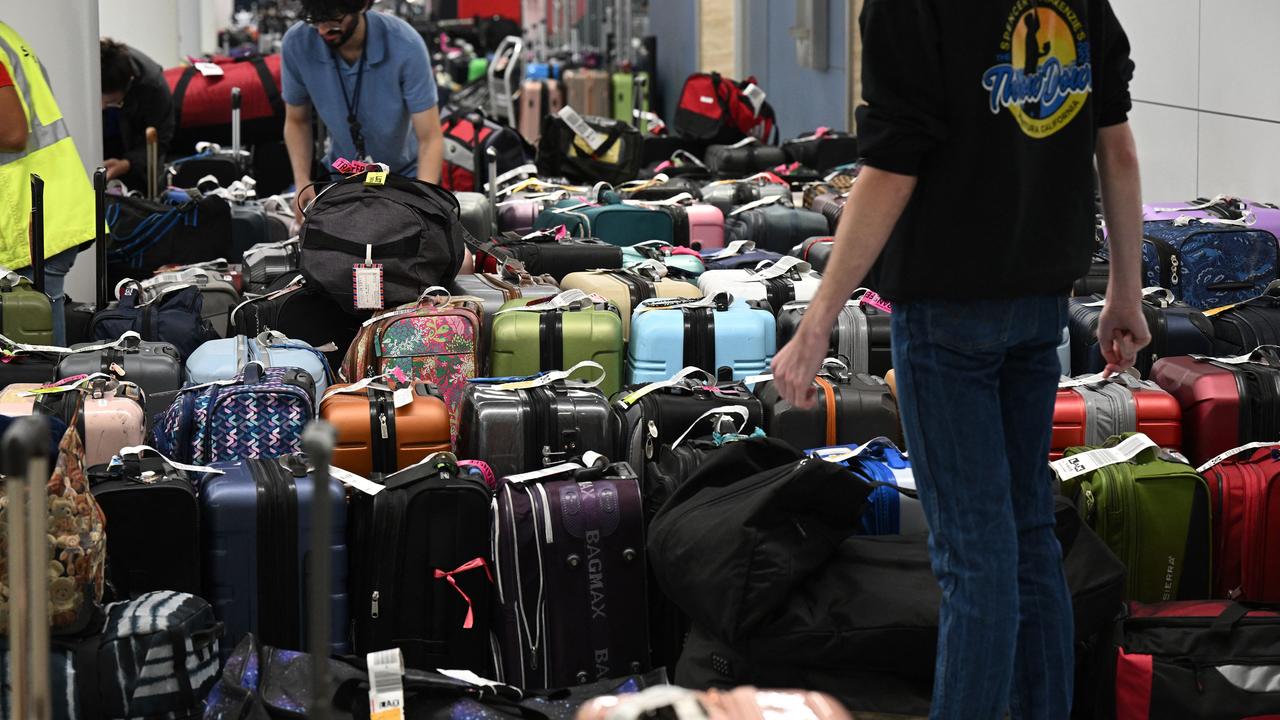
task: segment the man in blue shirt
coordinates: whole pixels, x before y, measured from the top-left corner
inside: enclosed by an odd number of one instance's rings
[[[443,159],[443,138],[437,101],[437,90],[427,48],[419,34],[405,21],[383,13],[368,12],[373,0],[302,0],[304,23],[295,24],[284,36],[282,51],[282,95],[287,107],[284,134],[298,191],[295,206],[298,216],[316,192],[310,189],[313,134],[312,105],[329,131],[330,145],[324,160],[327,168],[336,158],[370,160],[386,164],[392,172],[438,184]]]

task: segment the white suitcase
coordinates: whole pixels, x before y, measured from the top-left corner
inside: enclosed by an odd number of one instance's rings
[[[709,296],[722,292],[728,292],[735,298],[749,302],[767,302],[775,315],[786,304],[794,301],[805,302],[813,300],[821,281],[821,274],[812,270],[810,264],[798,258],[788,256],[771,263],[763,263],[757,269],[709,270],[698,277],[698,284],[704,296]]]

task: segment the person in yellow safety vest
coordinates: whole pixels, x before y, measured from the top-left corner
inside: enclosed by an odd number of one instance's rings
[[[9,78],[13,86],[0,89],[0,265],[30,276],[29,222],[31,205],[30,174],[38,174],[45,182],[45,290],[53,302],[54,343],[65,344],[64,281],[82,245],[95,237],[95,212],[93,188],[56,101],[41,62],[23,38],[8,25],[0,21],[0,67]],[[17,120],[25,131],[11,127],[10,118]]]

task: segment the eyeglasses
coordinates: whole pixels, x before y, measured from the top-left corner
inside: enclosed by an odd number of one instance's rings
[[[319,25],[329,23],[338,23],[343,21],[350,13],[342,13],[334,16],[324,17],[313,15],[305,15],[303,18],[304,22],[310,25]]]

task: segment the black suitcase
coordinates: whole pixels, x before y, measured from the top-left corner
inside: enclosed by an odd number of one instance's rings
[[[1233,357],[1249,353],[1262,345],[1280,345],[1280,282],[1272,284],[1262,296],[1236,305],[1212,316],[1214,346],[1213,357]]]
[[[342,309],[332,297],[307,283],[298,273],[286,273],[270,284],[264,295],[245,301],[231,311],[231,324],[237,334],[254,337],[269,329],[279,332],[290,338],[304,341],[325,353],[330,364],[336,367],[341,364],[347,349],[360,329],[359,319]]]
[[[638,481],[628,464],[599,461],[587,469],[573,464],[560,467],[564,471],[536,478],[516,476],[503,481],[498,490],[493,513],[493,549],[500,610],[497,627],[499,680],[522,688],[535,689],[581,685],[602,679],[644,672],[649,666],[644,518]]]
[[[851,299],[842,309],[831,331],[827,357],[840,359],[852,373],[867,373],[883,378],[892,367],[891,316],[875,307]],[[783,305],[777,316],[777,347],[781,348],[794,336],[810,303],[805,302],[792,302]]]
[[[168,590],[199,595],[201,591],[200,514],[195,488],[185,471],[173,467],[162,457],[121,456],[122,463],[95,466],[87,470],[92,492],[111,526],[107,539],[107,575],[110,588],[117,600],[128,600],[154,590]]]
[[[730,212],[725,217],[725,244],[741,240],[755,241],[757,247],[784,254],[808,238],[829,234],[827,221],[821,214],[810,210],[775,203],[756,207],[744,206]]]
[[[623,430],[620,459],[627,461],[634,469],[643,470],[661,445],[673,443],[697,421],[704,419],[700,427],[704,434],[711,430],[711,418],[701,418],[704,414],[719,407],[739,405],[747,408],[746,433],[763,425],[763,412],[759,400],[740,382],[715,382],[702,370],[682,378],[677,376],[670,381],[629,387],[613,395],[613,404],[621,419]]]
[[[0,389],[11,384],[20,383],[48,383],[56,379],[56,369],[61,356],[57,353],[20,350],[0,344],[0,353],[6,353],[8,361],[0,363]],[[10,351],[15,354],[7,355]]]
[[[752,139],[733,145],[712,145],[706,150],[705,161],[714,173],[723,178],[743,177],[757,172],[770,170],[786,163],[788,158],[781,147],[761,144]]]
[[[1143,378],[1147,378],[1155,361],[1161,357],[1185,355],[1212,355],[1214,350],[1214,325],[1201,311],[1184,303],[1172,299],[1172,294],[1161,288],[1145,294],[1142,305],[1152,339],[1150,343],[1137,353],[1134,367]],[[1071,375],[1076,376],[1101,372],[1106,365],[1100,351],[1096,332],[1104,301],[1100,294],[1084,298],[1072,298],[1069,302],[1068,326],[1071,342]]]
[[[804,260],[809,263],[812,269],[821,273],[825,273],[834,245],[834,238],[830,236],[810,237],[792,248],[789,254]]]
[[[834,234],[838,227],[844,207],[847,201],[847,195],[841,194],[821,194],[814,198],[812,205],[810,209],[822,215],[827,220],[827,233]]]
[[[477,249],[482,257],[478,262],[485,272],[496,272],[504,259],[508,258],[520,261],[531,275],[549,274],[558,282],[570,273],[597,269],[620,269],[622,265],[622,248],[595,239],[577,238],[566,238],[560,242],[556,240],[556,232],[552,230],[529,234],[523,237],[514,233],[506,233],[492,242],[479,245]]]
[[[82,352],[75,352],[63,356],[57,367],[56,377],[64,378],[101,372],[137,384],[145,394],[145,410],[149,420],[166,410],[183,383],[183,366],[178,350],[170,343],[143,341],[131,334],[119,340],[117,346]],[[95,347],[104,343],[90,343],[73,346],[72,350]]]
[[[356,491],[351,503],[350,550],[351,609],[355,651],[360,654],[397,647],[402,650],[407,667],[421,669],[450,668],[466,669],[485,677],[492,677],[493,661],[489,638],[492,625],[494,588],[489,567],[491,493],[484,483],[458,472],[453,456],[441,453],[385,478],[385,489],[374,496]]]
[[[829,130],[820,134],[816,132],[782,142],[781,147],[789,160],[824,173],[839,166],[857,162],[859,158],[857,136],[846,132]]]
[[[1074,284],[1072,293],[1074,296],[1085,297],[1096,294],[1105,295],[1109,280],[1110,268],[1109,263],[1106,259],[1095,256],[1086,275],[1076,280]]]
[[[755,392],[763,404],[766,433],[771,437],[786,441],[803,450],[836,445],[860,444],[881,436],[886,437],[899,446],[903,445],[902,432],[897,405],[888,385],[883,379],[872,375],[851,373],[835,364],[826,364],[815,379],[818,386],[814,407],[806,410],[794,407],[781,397],[771,380],[755,386]]]
[[[523,389],[504,389],[497,383],[470,383],[465,390],[460,408],[457,453],[462,458],[487,462],[498,477],[535,470],[577,459],[584,453],[592,451],[611,458],[621,458],[621,420],[601,391],[573,382],[557,381],[542,386]]]
[[[624,187],[618,189],[628,199],[652,201],[662,201],[687,193],[696,201],[702,200],[701,188],[706,183],[677,175],[666,180],[647,181],[632,191]]]

